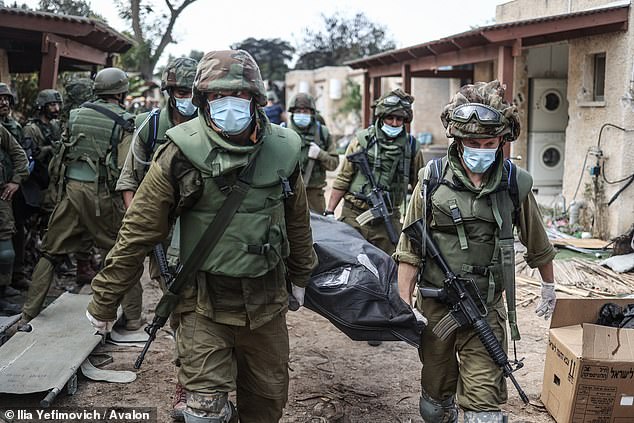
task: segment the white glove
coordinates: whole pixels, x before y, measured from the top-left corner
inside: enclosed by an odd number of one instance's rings
[[[86,312],[86,316],[87,318],[98,333],[102,335],[106,335],[107,333],[111,332],[115,321],[102,321],[98,320],[87,311]]]
[[[414,315],[418,323],[423,325],[426,326],[428,325],[428,319],[416,308],[412,308],[413,312]]]
[[[308,152],[308,157],[312,159],[317,159],[319,155],[322,150],[321,149],[318,145],[311,141]]]
[[[539,303],[536,308],[535,312],[538,316],[542,317],[543,316],[546,320],[550,318],[554,310],[556,303],[555,283],[541,282],[541,298]]]
[[[305,289],[306,288],[299,287],[291,283],[292,287],[292,294],[295,298],[299,304],[300,307],[304,305]]]

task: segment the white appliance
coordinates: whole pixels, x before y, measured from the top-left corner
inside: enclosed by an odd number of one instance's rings
[[[568,121],[567,83],[567,79],[531,79],[530,102],[529,119],[528,132],[550,132],[565,131]]]
[[[533,178],[533,186],[538,187],[552,186],[560,188],[562,184],[564,171],[565,132],[532,132],[528,134],[528,169]]]

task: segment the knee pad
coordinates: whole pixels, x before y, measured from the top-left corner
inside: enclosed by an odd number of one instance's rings
[[[186,423],[230,423],[237,422],[237,413],[234,406],[228,399],[228,393],[222,393],[206,394],[194,392],[187,392],[187,406],[183,413]]]
[[[0,240],[0,274],[9,275],[12,273],[12,268],[15,256],[15,253],[13,247],[12,240],[11,239],[7,240]]]
[[[454,398],[453,396],[441,401],[436,400],[432,398],[423,390],[419,403],[420,415],[426,423],[458,423],[458,410],[455,404]]]
[[[464,411],[464,423],[478,423],[482,422],[493,423],[507,423],[509,418],[500,411],[488,411],[482,412],[468,411]]]

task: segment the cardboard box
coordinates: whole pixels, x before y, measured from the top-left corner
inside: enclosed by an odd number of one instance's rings
[[[606,303],[611,302],[624,306],[634,303],[634,298],[626,299],[603,299],[559,299],[551,321],[545,365],[541,400],[558,423],[634,423],[634,329],[617,329],[593,324],[597,319],[600,308]]]

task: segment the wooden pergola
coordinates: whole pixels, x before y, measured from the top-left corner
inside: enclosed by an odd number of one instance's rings
[[[7,51],[10,73],[22,73],[39,72],[39,89],[54,88],[60,71],[94,70],[98,66],[112,66],[114,55],[124,53],[133,46],[133,41],[98,20],[81,17],[33,11],[15,8],[0,8],[0,49]]]
[[[409,47],[392,50],[345,63],[355,69],[365,69],[363,92],[363,122],[370,125],[372,101],[380,96],[381,77],[401,77],[403,82],[402,88],[407,92],[411,92],[411,79],[417,77],[436,78],[457,78],[473,80],[472,64],[490,61],[497,61],[497,77],[507,88],[506,92],[507,100],[512,100],[514,75],[514,57],[521,55],[522,48],[600,34],[628,30],[629,4],[621,5],[546,17],[487,26],[433,41]]]

